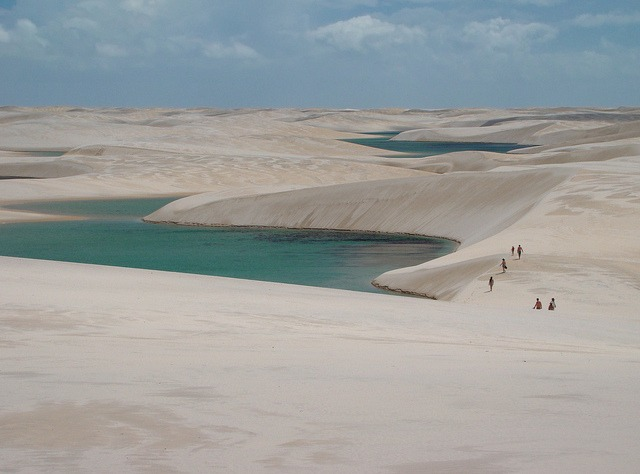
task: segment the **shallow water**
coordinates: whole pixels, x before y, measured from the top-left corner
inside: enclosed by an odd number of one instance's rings
[[[418,264],[454,251],[457,244],[448,240],[404,235],[332,231],[247,228],[190,227],[144,223],[140,218],[167,203],[168,199],[143,200],[90,201],[42,203],[29,205],[28,210],[90,216],[89,220],[8,224],[0,226],[0,251],[2,255],[212,275],[374,292],[379,291],[370,284],[372,279],[388,270]]]

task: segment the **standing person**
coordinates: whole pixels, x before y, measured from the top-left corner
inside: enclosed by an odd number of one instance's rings
[[[556,306],[556,303],[554,298],[551,298],[551,300],[548,307],[548,310],[555,310]]]
[[[518,257],[519,260],[521,257],[522,252],[523,254],[523,249],[521,245],[519,245],[517,249]]]
[[[502,273],[505,273],[507,269],[507,267],[505,259],[503,258],[500,264],[500,265],[502,269]]]
[[[513,245],[511,248],[511,254],[513,258],[514,255],[515,248]]]
[[[494,284],[494,280],[492,276],[491,276],[489,280],[489,286],[491,292]]]
[[[533,309],[537,309],[538,310],[542,309],[542,304],[538,297],[537,299],[536,297],[536,301],[534,305]]]

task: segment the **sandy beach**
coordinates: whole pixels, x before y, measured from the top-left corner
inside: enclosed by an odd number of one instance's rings
[[[377,294],[135,269],[0,257],[1,324],[0,467],[1,472],[314,472],[325,473],[558,472],[638,472],[640,436],[640,311],[640,109],[557,108],[553,109],[361,110],[305,109],[108,109],[0,107],[0,178],[0,224],[20,221],[65,218],[8,209],[10,203],[51,200],[175,196],[175,201],[145,217],[147,221],[206,226],[230,225],[396,232],[449,238],[461,243],[456,252],[410,268],[399,268],[376,277],[373,283],[392,292]],[[394,131],[400,140],[516,143],[529,146],[507,153],[471,151],[416,158],[343,141],[379,131]],[[521,259],[510,250],[520,244],[524,250]],[[536,297],[543,302],[543,310],[532,310]],[[552,296],[558,309],[546,310]]]

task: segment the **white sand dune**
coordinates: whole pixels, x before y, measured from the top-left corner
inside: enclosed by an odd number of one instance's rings
[[[247,225],[398,232],[446,237],[461,242],[457,252],[426,263],[377,275],[376,285],[437,300],[161,272],[0,257],[2,348],[0,411],[0,471],[5,472],[600,472],[637,472],[639,435],[640,289],[640,109],[407,110],[343,110],[93,109],[4,107],[0,109],[0,177],[0,200],[0,205],[35,200],[188,195],[147,216],[148,221],[203,225]],[[508,153],[462,152],[423,158],[389,158],[393,153],[340,141],[362,132],[397,130],[400,138],[419,140],[496,141],[540,145]],[[0,207],[0,222],[53,218]],[[531,310],[536,297],[559,302],[556,312]],[[509,250],[520,243],[525,251],[520,261]],[[488,292],[488,277],[496,279],[493,291]],[[507,259],[506,274],[497,265]]]

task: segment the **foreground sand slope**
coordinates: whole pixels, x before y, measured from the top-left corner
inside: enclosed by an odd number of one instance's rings
[[[639,451],[640,275],[640,113],[637,109],[417,110],[112,110],[4,107],[0,109],[0,177],[0,204],[37,200],[112,197],[185,196],[147,218],[196,225],[271,225],[289,227],[322,227],[446,236],[462,243],[456,252],[431,262],[377,276],[377,285],[445,300],[440,301],[181,274],[0,257],[0,368],[0,472],[390,472],[637,472]],[[341,141],[359,133],[394,130],[411,139],[499,140],[539,146],[508,153],[467,152],[414,159]],[[0,208],[0,222],[53,217]],[[536,296],[546,304],[553,295],[559,301],[556,312],[531,310]],[[521,260],[511,257],[509,249],[521,243],[526,250]],[[500,274],[499,259],[507,258],[509,271]],[[497,280],[493,292],[487,292],[489,275]]]
[[[159,272],[9,258],[0,258],[2,346],[2,408],[0,412],[0,469],[4,472],[385,472],[634,472],[640,462],[638,420],[639,323],[610,315],[596,320],[560,311],[554,314],[523,309],[491,309],[411,298]]]

